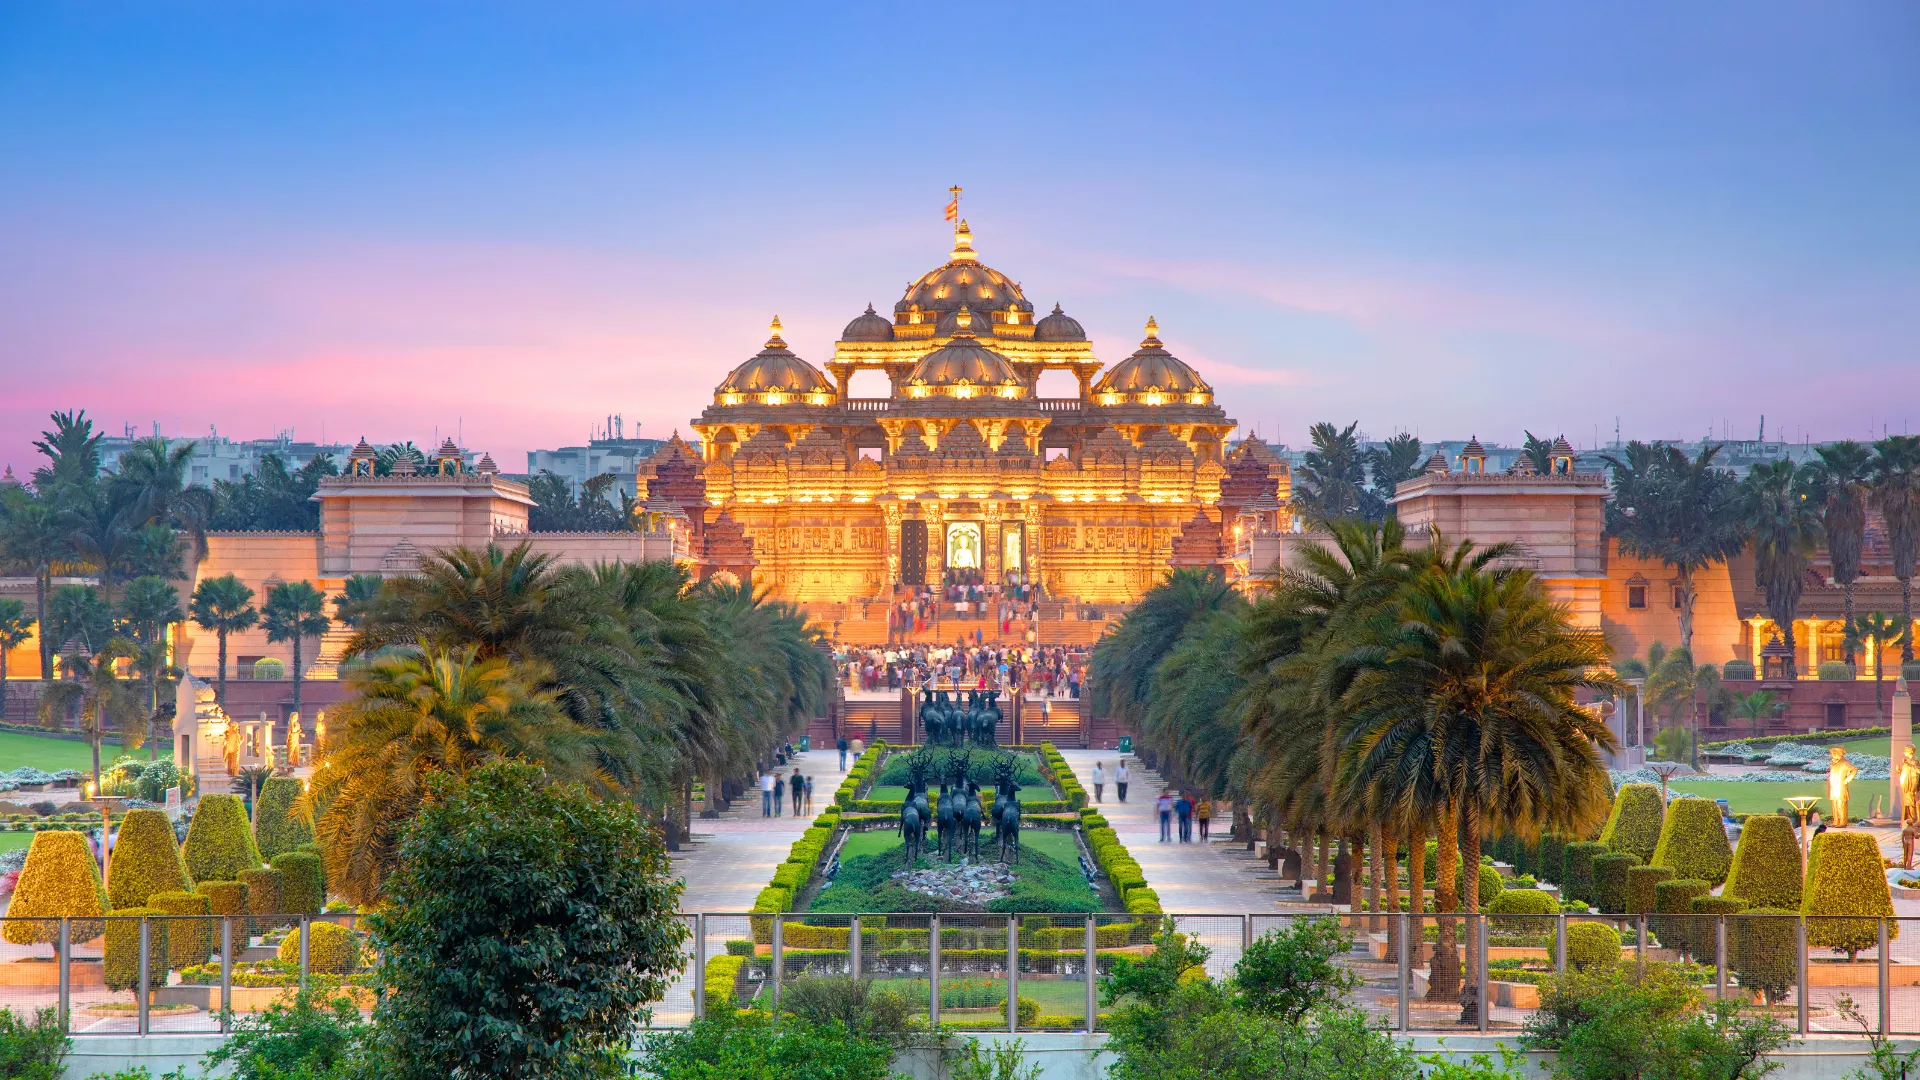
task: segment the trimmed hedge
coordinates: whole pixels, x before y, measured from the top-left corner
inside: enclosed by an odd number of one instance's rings
[[[1690,908],[1696,915],[1722,915],[1739,914],[1747,910],[1747,903],[1737,898],[1704,894],[1693,897]]]
[[[736,1001],[736,988],[748,961],[747,957],[731,954],[714,957],[707,961],[704,986],[706,1007],[710,1010],[716,1008],[721,1002],[732,1003]]]
[[[332,922],[315,921],[308,923],[308,951],[309,971],[314,974],[349,975],[359,970],[360,950],[359,936],[347,927]],[[285,936],[277,949],[277,958],[282,962],[298,965],[300,936],[296,928]]]
[[[1664,824],[1650,865],[1666,867],[1673,870],[1676,878],[1697,878],[1717,887],[1726,880],[1733,857],[1717,802],[1697,797],[1680,797],[1668,805]]]
[[[1539,860],[1535,873],[1539,879],[1556,885],[1562,884],[1565,876],[1565,851],[1567,844],[1566,838],[1556,833],[1549,832],[1542,836],[1539,849]]]
[[[1628,910],[1628,873],[1630,869],[1641,868],[1642,860],[1636,855],[1625,852],[1610,852],[1592,859],[1594,905],[1599,911],[1607,913],[1620,913]]]
[[[1589,841],[1578,841],[1565,845],[1565,867],[1562,884],[1564,895],[1571,899],[1581,900],[1590,904],[1595,903],[1593,870],[1595,858],[1608,853],[1604,845]]]
[[[1847,830],[1831,830],[1814,837],[1809,859],[1808,887],[1801,911],[1809,917],[1807,932],[1808,947],[1828,947],[1853,959],[1859,951],[1877,948],[1879,917],[1891,918],[1895,915],[1879,849],[1871,834]],[[1889,938],[1898,937],[1899,922],[1888,923]]]
[[[1731,660],[1722,665],[1722,679],[1736,681],[1750,681],[1756,678],[1756,667],[1751,661],[1741,660]]]
[[[149,960],[148,987],[165,986],[169,953],[168,928],[170,920],[161,917],[169,913],[158,907],[135,907],[110,910],[105,932],[103,973],[107,988],[116,991],[135,989],[139,982],[140,916],[149,916]]]
[[[152,894],[149,906],[173,915],[190,917],[166,920],[168,943],[167,966],[176,970],[206,962],[211,958],[213,935],[211,923],[207,919],[190,916],[208,916],[211,912],[208,897],[197,892],[169,891]]]
[[[1621,939],[1619,933],[1605,923],[1586,921],[1570,921],[1566,928],[1567,963],[1577,969],[1618,964],[1621,954]],[[1557,956],[1557,944],[1550,947],[1550,954]]]
[[[282,873],[281,907],[287,914],[319,915],[325,906],[325,896],[320,859],[309,851],[288,851],[275,856],[272,861],[272,868]]]
[[[311,822],[296,813],[295,808],[303,788],[301,781],[292,777],[273,777],[266,780],[261,788],[254,829],[258,849],[263,858],[269,861],[275,856],[313,842],[314,834]]]
[[[1089,801],[1087,794],[1076,775],[1052,742],[1042,742],[1040,749],[1041,770],[1060,792],[1071,809],[1078,810],[1087,806]]]
[[[1518,888],[1503,890],[1485,909],[1494,917],[1488,921],[1495,931],[1514,932],[1538,931],[1545,925],[1539,918],[1502,918],[1498,916],[1549,916],[1559,914],[1559,904],[1553,897],[1541,890]]]
[[[1663,946],[1697,957],[1702,935],[1692,911],[1692,901],[1708,894],[1710,886],[1697,878],[1660,881],[1655,887],[1654,912],[1649,927]],[[1710,960],[1713,936],[1710,925],[1705,935]]]
[[[260,867],[262,862],[241,797],[231,794],[207,794],[202,796],[190,827],[184,851],[185,861],[193,880],[239,880],[242,872]]]
[[[1675,879],[1671,868],[1659,866],[1642,866],[1633,868],[1627,875],[1624,913],[1637,915],[1651,913],[1656,909],[1658,888],[1661,883]]]
[[[1770,1005],[1780,1003],[1791,991],[1798,976],[1798,948],[1796,919],[1782,916],[1797,916],[1797,912],[1777,908],[1759,907],[1744,912],[1750,916],[1777,916],[1773,918],[1743,918],[1730,921],[1728,939],[1728,963],[1742,987],[1761,991]]]
[[[1612,851],[1634,854],[1642,865],[1650,862],[1661,835],[1665,812],[1659,789],[1654,784],[1631,783],[1622,785],[1615,795],[1609,816],[1598,840]]]
[[[1758,814],[1749,817],[1743,825],[1738,846],[1733,855],[1723,895],[1743,900],[1749,907],[1799,910],[1803,897],[1800,851],[1792,824],[1776,814]]]
[[[206,896],[209,901],[209,914],[221,916],[248,915],[248,887],[243,881],[204,881],[196,884],[196,891]],[[247,926],[244,920],[236,927],[240,936],[247,934]]]
[[[48,831],[35,834],[17,882],[4,925],[5,941],[25,945],[58,942],[58,922],[30,922],[22,920],[70,918],[80,920],[69,925],[71,942],[91,941],[103,932],[99,917],[107,911],[106,896],[91,845],[83,833],[68,831]]]
[[[272,928],[285,925],[285,919],[273,917],[281,914],[284,876],[281,871],[270,868],[255,868],[241,871],[238,878],[246,885],[248,907],[254,933],[263,933]]]
[[[157,893],[186,891],[193,887],[171,821],[163,810],[156,809],[132,809],[122,822],[113,848],[108,879],[108,902],[112,908],[148,907],[150,898]]]

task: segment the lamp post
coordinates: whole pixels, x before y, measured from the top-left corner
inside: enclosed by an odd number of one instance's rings
[[[1686,767],[1681,763],[1664,761],[1651,764],[1648,768],[1660,778],[1663,806],[1668,802],[1668,782],[1673,776],[1677,775]]]
[[[112,808],[124,801],[124,797],[116,795],[96,795],[94,782],[90,781],[83,787],[86,798],[97,806],[102,814],[103,824],[101,854],[101,869],[103,886],[108,882],[109,868],[112,842],[111,815]]]
[[[1800,818],[1800,843],[1802,859],[1802,873],[1804,873],[1808,855],[1807,821],[1809,813],[1814,805],[1819,801],[1817,796],[1802,795],[1786,797],[1785,801],[1795,808]]]

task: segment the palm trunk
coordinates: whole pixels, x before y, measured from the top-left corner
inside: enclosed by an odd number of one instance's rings
[[[222,630],[217,633],[219,668],[217,682],[217,699],[221,709],[225,711],[226,699],[228,656],[228,631]]]
[[[1462,812],[1464,843],[1461,854],[1462,872],[1462,908],[1467,914],[1466,981],[1469,986],[1479,986],[1479,936],[1485,933],[1484,919],[1477,917],[1480,911],[1480,872],[1481,823],[1477,812],[1467,809]],[[1482,1002],[1479,1008],[1486,1009],[1486,1003]]]
[[[1695,595],[1692,570],[1685,566],[1680,566],[1675,569],[1681,593],[1681,603],[1678,619],[1680,646],[1691,654],[1691,640],[1693,629],[1693,614]]]
[[[50,587],[50,566],[44,565],[36,575],[36,595],[38,623],[38,632],[37,637],[41,668],[41,678],[43,683],[51,681],[53,677],[52,654],[52,644],[47,635],[48,622],[47,617],[48,595]]]
[[[1378,932],[1382,929],[1381,914],[1381,885],[1382,881],[1380,828],[1376,825],[1369,829],[1367,840],[1367,855],[1369,872],[1366,892],[1368,907],[1371,914],[1368,922],[1369,932]]]
[[[1787,674],[1789,678],[1797,678],[1797,646],[1796,637],[1793,627],[1793,620],[1789,619],[1781,626],[1783,640],[1788,652],[1787,661]],[[1818,668],[1817,663],[1813,665],[1817,672]]]
[[[1902,627],[1902,664],[1914,660],[1913,637],[1911,630],[1913,624],[1911,576],[1900,578],[1903,616]]]
[[[1376,865],[1378,872],[1383,875],[1383,883],[1386,917],[1386,931],[1388,943],[1388,960],[1397,962],[1400,944],[1399,895],[1399,883],[1397,869],[1397,838],[1393,830],[1378,830],[1381,849]]]
[[[1845,661],[1850,665],[1855,664],[1856,654],[1854,595],[1854,585],[1851,580],[1842,585],[1843,595],[1843,609],[1845,632],[1843,637],[1845,653]]]
[[[1425,897],[1426,838],[1424,827],[1416,824],[1409,829],[1408,840],[1409,867],[1408,880],[1408,899],[1409,913],[1417,918],[1423,913]],[[1416,925],[1416,941],[1420,936]]]
[[[1428,1001],[1457,1001],[1461,990],[1461,966],[1457,948],[1457,920],[1453,915],[1458,909],[1456,883],[1460,857],[1457,818],[1452,812],[1444,812],[1439,816],[1440,828],[1437,835],[1437,868],[1435,897],[1438,931],[1434,954],[1430,963]]]
[[[1317,832],[1315,838],[1315,870],[1316,892],[1330,892],[1329,869],[1329,853],[1330,841],[1326,832],[1323,828]]]

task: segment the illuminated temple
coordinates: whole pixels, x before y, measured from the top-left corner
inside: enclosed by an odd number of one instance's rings
[[[1244,572],[1249,538],[1286,530],[1287,468],[1258,440],[1244,440],[1231,455],[1223,450],[1234,427],[1202,376],[1168,350],[1151,318],[1138,351],[1104,371],[1080,323],[1056,307],[1039,317],[1018,283],[980,261],[963,220],[947,261],[914,281],[886,317],[869,307],[848,323],[823,371],[790,350],[776,318],[764,349],[727,374],[692,427],[701,435],[700,459],[678,438],[641,473],[647,506],[685,511],[703,573],[749,579],[787,600],[822,603],[888,596],[897,585],[935,584],[959,570],[986,582],[1034,582],[1051,598],[1113,603],[1137,598],[1173,565],[1218,565]],[[849,382],[860,371],[881,371],[891,386],[886,397],[853,397]],[[1078,382],[1076,397],[1040,397],[1039,379],[1051,371],[1070,372]]]

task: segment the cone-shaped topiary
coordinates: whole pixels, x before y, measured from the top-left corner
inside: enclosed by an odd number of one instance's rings
[[[1800,849],[1791,823],[1776,814],[1757,814],[1746,819],[1733,859],[1723,894],[1743,901],[1751,908],[1773,908],[1797,912],[1803,899]]]
[[[149,916],[149,956],[148,987],[165,986],[168,967],[169,945],[167,929],[169,920],[160,917],[169,913],[155,906],[110,910],[106,926],[104,948],[104,979],[108,988],[117,991],[134,989],[139,982],[140,934],[141,916]]]
[[[160,809],[133,809],[128,812],[118,831],[110,860],[108,883],[109,905],[115,909],[149,906],[149,898],[155,893],[185,891],[192,887],[171,820]]]
[[[1878,847],[1871,833],[1832,829],[1814,837],[1809,858],[1808,890],[1801,910],[1808,918],[1807,937],[1809,947],[1822,946],[1847,954],[1849,961],[1856,958],[1858,951],[1877,947],[1880,915],[1890,918],[1895,914]],[[1898,936],[1898,921],[1888,923],[1889,938]]]
[[[1609,852],[1593,859],[1593,885],[1594,905],[1600,912],[1619,913],[1627,910],[1627,871],[1642,865],[1639,857],[1627,852]]]
[[[1540,838],[1539,859],[1536,875],[1540,880],[1555,884],[1563,884],[1565,873],[1565,855],[1566,841],[1564,837],[1556,833],[1546,833]]]
[[[242,871],[258,868],[262,861],[240,796],[229,794],[208,794],[202,796],[189,830],[184,853],[189,872],[195,880],[239,880]]]
[[[270,868],[257,868],[242,871],[239,878],[247,887],[248,910],[255,933],[263,933],[272,928],[285,925],[286,919],[276,917],[283,909],[282,895],[283,877],[281,871]]]
[[[1649,920],[1650,928],[1663,946],[1697,957],[1702,936],[1692,912],[1692,903],[1695,898],[1708,894],[1709,886],[1698,878],[1660,881],[1654,888],[1653,916]],[[1712,935],[1710,928],[1705,935],[1707,946],[1707,959],[1711,961]]]
[[[243,881],[203,881],[196,884],[196,891],[208,897],[210,914],[220,916],[248,914],[247,887]],[[247,933],[246,923],[242,921],[235,932],[241,936]]]
[[[58,922],[34,922],[26,920],[67,918],[81,920],[69,925],[70,942],[91,941],[103,932],[99,918],[108,909],[93,849],[85,833],[53,830],[35,833],[24,865],[18,879],[4,926],[4,940],[24,945],[58,942]]]
[[[1670,868],[1655,866],[1635,867],[1627,873],[1625,914],[1646,914],[1655,911],[1658,885],[1662,882],[1672,880],[1674,876]]]
[[[1578,841],[1566,845],[1563,893],[1570,898],[1584,901],[1590,904],[1595,903],[1593,891],[1593,863],[1595,858],[1608,853],[1604,845],[1588,841]]]
[[[1664,866],[1674,871],[1675,878],[1696,878],[1717,886],[1726,880],[1732,855],[1718,804],[1710,800],[1696,797],[1680,797],[1669,803],[1657,846],[1649,865]]]
[[[325,897],[319,858],[308,851],[289,851],[276,856],[272,861],[272,868],[282,873],[282,908],[289,914],[319,915],[324,907]]]
[[[1728,920],[1728,960],[1742,987],[1762,992],[1768,1004],[1777,1004],[1790,993],[1796,981],[1798,969],[1797,912],[1763,907],[1748,910],[1743,918]]]
[[[311,821],[295,812],[297,801],[302,792],[302,782],[292,777],[273,777],[266,780],[261,788],[254,832],[261,855],[269,861],[275,856],[313,842],[314,836]]]
[[[1649,863],[1660,838],[1665,813],[1659,788],[1654,784],[1631,783],[1622,785],[1615,795],[1609,815],[1599,840],[1612,851],[1634,854],[1643,865]]]
[[[210,904],[206,895],[195,892],[171,891],[154,893],[149,906],[175,915],[189,917],[166,920],[167,926],[168,955],[167,966],[176,970],[207,962],[212,952],[212,942],[216,939],[211,921],[203,917],[210,914]]]
[[[1621,939],[1619,933],[1605,923],[1586,921],[1569,921],[1566,930],[1567,964],[1577,969],[1608,966],[1619,963],[1621,956]]]
[[[360,955],[360,937],[347,927],[330,922],[314,921],[308,925],[308,946],[309,972],[317,974],[344,975],[358,971]],[[284,962],[297,964],[299,957],[299,934],[296,930],[288,933],[278,947],[277,958]]]

